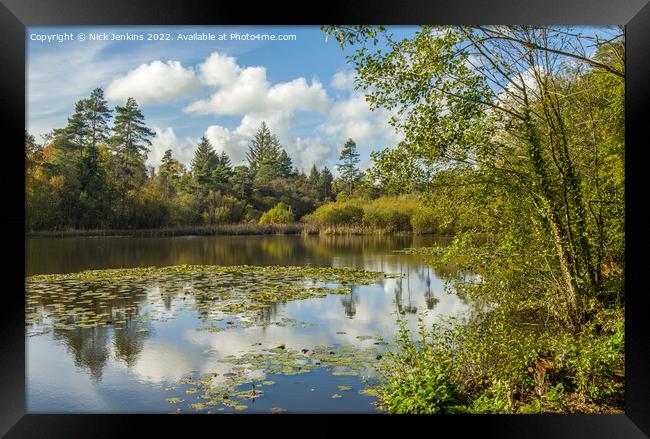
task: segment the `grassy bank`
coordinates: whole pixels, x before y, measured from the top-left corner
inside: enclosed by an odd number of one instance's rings
[[[185,226],[165,228],[143,229],[86,230],[37,231],[25,233],[27,237],[98,237],[120,236],[143,237],[184,236],[205,236],[228,235],[294,235],[319,233],[319,229],[310,225],[301,223],[283,224],[255,224],[243,223],[241,224],[207,225],[197,226]]]

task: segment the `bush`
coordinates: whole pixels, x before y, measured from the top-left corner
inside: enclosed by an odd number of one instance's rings
[[[291,207],[281,202],[271,209],[262,215],[259,221],[260,224],[285,224],[289,223],[294,222],[295,218]]]
[[[439,346],[435,346],[429,342],[423,332],[417,343],[413,341],[404,321],[398,320],[397,349],[387,354],[377,367],[379,374],[379,383],[374,389],[379,399],[379,407],[390,413],[417,414],[451,413],[463,411],[458,402],[460,393],[457,381],[453,378],[451,364],[445,357],[438,357]]]
[[[368,203],[364,207],[364,215],[363,220],[366,225],[376,230],[390,232],[411,231],[411,218],[418,205],[417,198],[403,196],[405,197],[385,197],[379,198]]]
[[[328,203],[320,207],[311,214],[304,217],[304,221],[313,224],[320,226],[359,225],[363,219],[364,211],[358,200],[356,201],[348,201],[344,202]]]
[[[373,389],[379,399],[378,406],[391,413],[531,413],[556,412],[621,412],[624,406],[624,320],[620,311],[600,309],[593,323],[577,333],[568,331],[561,327],[536,325],[529,328],[520,326],[511,314],[494,311],[484,313],[469,322],[452,321],[445,325],[434,325],[430,330],[420,325],[419,337],[415,341],[401,320],[395,345],[381,360],[377,367],[379,374]]]

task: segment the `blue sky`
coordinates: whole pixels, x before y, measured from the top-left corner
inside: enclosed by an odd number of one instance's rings
[[[364,167],[369,163],[369,152],[395,144],[400,139],[388,124],[389,115],[383,110],[371,112],[362,95],[352,89],[352,69],[337,42],[330,38],[328,42],[319,27],[188,27],[119,27],[32,27],[27,29],[27,130],[39,139],[41,134],[65,125],[77,100],[87,97],[94,87],[102,87],[111,106],[123,105],[128,95],[136,98],[150,127],[156,131],[148,162],[157,167],[164,151],[169,148],[184,164],[190,162],[197,140],[205,134],[218,151],[226,151],[236,164],[242,162],[252,135],[263,119],[278,136],[296,165],[307,170],[313,164],[333,168],[345,140],[350,136],[357,142]],[[281,35],[296,34],[296,41],[231,41],[231,33]],[[145,41],[89,41],[87,36],[94,33],[121,34],[141,34]],[[177,34],[190,35],[195,32],[219,34],[226,33],[228,41],[177,41]],[[74,41],[37,41],[33,35],[54,35],[72,33]],[[172,41],[146,41],[149,33],[169,33]],[[393,34],[407,36],[416,31],[414,27],[392,28]],[[85,41],[78,41],[80,32],[86,36]]]
[[[172,149],[173,155],[186,165],[190,163],[199,137],[206,136],[217,150],[227,152],[234,164],[243,163],[252,136],[264,120],[276,134],[297,167],[307,170],[315,163],[319,168],[326,165],[334,171],[340,150],[347,138],[354,138],[359,149],[362,169],[368,166],[370,152],[395,145],[401,138],[388,123],[390,115],[384,108],[371,112],[363,94],[353,90],[353,71],[338,43],[324,34],[317,26],[194,27],[190,26],[85,27],[31,27],[27,29],[27,130],[39,140],[42,134],[65,125],[77,101],[88,96],[94,87],[102,87],[111,106],[123,105],[128,97],[134,97],[139,103],[148,124],[156,132],[147,163],[157,167],[165,150]],[[247,41],[230,39],[234,35],[296,35],[292,41]],[[142,36],[142,41],[90,41],[90,34]],[[196,33],[227,36],[223,41],[183,41],[178,35],[190,36]],[[410,37],[417,31],[417,27],[400,26],[388,28],[395,38]],[[169,34],[170,41],[148,41],[148,34]],[[607,33],[604,28],[578,27],[583,34]],[[70,36],[60,43],[54,37],[66,33]]]

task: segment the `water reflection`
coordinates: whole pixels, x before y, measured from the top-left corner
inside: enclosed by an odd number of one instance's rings
[[[227,356],[284,344],[293,350],[310,349],[316,345],[353,344],[360,347],[383,347],[367,336],[378,336],[389,342],[395,333],[395,319],[398,314],[405,318],[409,327],[415,330],[419,316],[429,325],[440,317],[464,312],[468,307],[464,300],[445,292],[442,277],[450,274],[437,272],[427,265],[422,257],[393,252],[408,247],[431,245],[434,237],[246,237],[67,239],[62,240],[36,239],[28,241],[28,273],[74,272],[85,269],[184,264],[207,264],[315,265],[362,268],[404,274],[402,278],[378,280],[374,285],[352,286],[350,294],[272,304],[256,313],[250,325],[240,326],[216,318],[209,308],[213,300],[185,284],[172,288],[162,283],[153,283],[142,290],[127,291],[98,312],[107,313],[107,325],[89,328],[57,329],[28,338],[28,406],[30,411],[78,411],[82,395],[95,394],[95,399],[87,399],[82,411],[144,411],[169,412],[164,388],[189,373],[226,373],[230,365],[218,361]],[[331,381],[314,372],[299,378],[314,389],[293,402],[292,391],[277,384],[248,411],[267,411],[274,405],[300,411],[336,410],[373,411],[368,398],[355,391],[346,396],[345,402],[332,402],[324,387]],[[46,294],[39,298],[37,307],[53,306]],[[210,331],[210,326],[222,326],[224,330]],[[67,384],[75,379],[75,391]],[[65,360],[72,359],[74,370]],[[48,325],[46,320],[34,326]]]
[[[341,298],[341,302],[344,308],[345,314],[348,318],[353,319],[356,313],[356,305],[359,301],[358,295],[354,293],[358,287],[354,286],[350,290],[350,294],[345,296]]]

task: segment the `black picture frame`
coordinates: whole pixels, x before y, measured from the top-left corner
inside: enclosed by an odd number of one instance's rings
[[[650,217],[646,208],[647,143],[645,129],[648,123],[646,106],[650,101],[650,6],[647,0],[539,0],[522,2],[517,0],[351,1],[263,3],[185,0],[111,1],[87,0],[2,0],[0,7],[0,119],[4,128],[2,132],[2,193],[0,215],[5,246],[3,304],[0,308],[0,433],[9,438],[44,437],[125,437],[142,425],[154,436],[156,430],[167,433],[186,434],[202,428],[224,435],[224,428],[234,429],[245,436],[263,435],[330,436],[361,434],[367,437],[386,432],[413,434],[418,427],[437,435],[442,427],[458,437],[469,436],[568,438],[650,437],[650,320],[644,316],[647,311],[643,250],[647,248]],[[441,415],[433,416],[328,415],[274,416],[270,415],[232,416],[100,415],[51,415],[26,413],[25,379],[24,264],[24,185],[24,156],[19,146],[24,140],[25,110],[25,27],[40,25],[116,25],[237,24],[316,25],[323,24],[502,24],[515,23],[538,24],[622,24],[626,25],[626,316],[626,410],[622,415]]]

